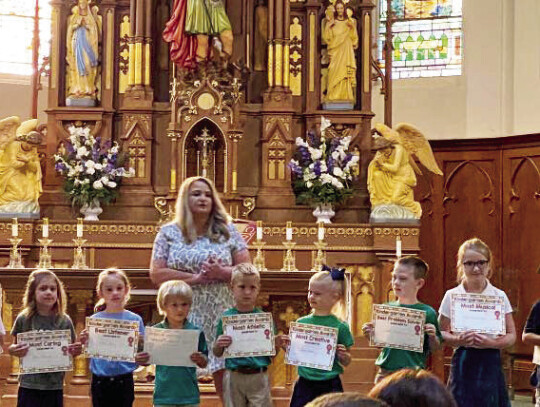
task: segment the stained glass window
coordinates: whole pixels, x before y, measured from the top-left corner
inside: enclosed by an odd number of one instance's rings
[[[463,41],[462,36],[462,0],[391,0],[391,10],[393,14],[392,36],[393,48],[393,79],[403,78],[443,76],[461,75]],[[379,0],[380,22],[378,44],[378,59],[380,66],[384,70],[384,49],[386,29],[387,9],[387,0]]]
[[[16,74],[21,75],[32,75],[32,45],[34,26],[35,7],[36,0],[0,0],[0,73]],[[48,0],[39,0],[40,62],[49,55],[50,49],[51,21],[51,7]]]

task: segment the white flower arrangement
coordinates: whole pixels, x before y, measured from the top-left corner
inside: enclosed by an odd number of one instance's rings
[[[293,178],[293,187],[298,203],[306,203],[315,207],[321,204],[332,204],[341,203],[351,196],[353,191],[350,184],[354,177],[354,169],[357,165],[359,160],[358,156],[347,151],[351,140],[351,136],[329,138],[325,137],[326,130],[331,124],[329,120],[322,118],[321,123],[321,135],[317,136],[314,132],[308,132],[306,140],[298,136],[296,143],[297,148],[293,158],[289,164]]]
[[[122,178],[134,176],[134,168],[124,169],[125,156],[120,153],[118,143],[109,141],[102,144],[101,138],[92,136],[89,126],[81,127],[72,126],[68,127],[69,139],[64,143],[66,154],[54,154],[55,164],[55,169],[65,177],[64,189],[73,205],[90,205],[96,200],[105,203],[109,203],[117,197],[119,188]]]

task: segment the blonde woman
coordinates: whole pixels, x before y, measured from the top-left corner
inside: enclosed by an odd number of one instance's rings
[[[512,307],[505,293],[501,290],[494,287],[489,281],[492,271],[492,254],[488,246],[477,237],[464,242],[459,249],[457,258],[458,286],[446,292],[439,310],[439,322],[445,344],[455,348],[451,363],[448,387],[460,407],[510,407],[510,403],[503,372],[500,351],[513,345],[516,338],[515,326],[512,314]],[[506,333],[498,336],[483,334],[471,331],[460,333],[451,332],[451,324],[450,315],[452,295],[470,293],[502,297],[505,305],[505,313]]]
[[[155,239],[149,276],[156,285],[171,280],[182,280],[193,288],[193,302],[189,319],[194,325],[202,328],[211,348],[213,344],[218,323],[222,313],[233,306],[233,299],[229,286],[233,265],[251,261],[246,243],[230,221],[212,182],[204,177],[192,177],[185,180],[181,186],[176,204],[176,216],[174,221],[162,227]],[[210,354],[208,367],[213,376],[218,395],[222,398],[222,383],[225,361]]]

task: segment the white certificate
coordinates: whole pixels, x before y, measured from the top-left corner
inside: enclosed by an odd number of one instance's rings
[[[198,347],[200,332],[199,330],[183,329],[165,329],[161,328],[147,327],[145,330],[144,351],[150,353],[150,364],[169,366],[178,366],[193,367],[197,365],[190,359],[192,354],[198,352]]]
[[[285,356],[285,360],[287,364],[314,368],[328,371],[332,370],[337,347],[338,329],[330,327],[316,325],[291,322],[289,331],[290,343]]]
[[[498,335],[502,335],[506,334],[505,318],[505,305],[504,298],[500,296],[491,296],[479,294],[452,294],[451,301],[451,331],[458,332],[472,331],[487,334]]]
[[[87,357],[116,361],[135,362],[135,357],[137,350],[139,335],[139,325],[138,321],[96,318],[86,317],[86,326],[89,335],[85,353]]]
[[[222,317],[223,331],[225,335],[231,336],[232,340],[231,345],[224,350],[224,358],[246,357],[261,356],[271,356],[275,355],[275,348],[273,328],[273,322],[271,313],[251,313],[249,314],[241,314]]]
[[[372,320],[374,325],[374,329],[370,344],[371,346],[384,347],[407,350],[422,353],[424,342],[424,325],[426,317],[426,311],[418,310],[402,307],[378,304],[373,304]]]
[[[17,343],[25,343],[29,345],[28,353],[24,357],[20,358],[20,374],[40,373],[68,371],[72,370],[72,358],[68,351],[68,347],[71,342],[71,330],[56,330],[54,331],[31,331],[17,334]]]

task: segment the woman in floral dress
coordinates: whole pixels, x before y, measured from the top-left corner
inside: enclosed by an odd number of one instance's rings
[[[169,280],[183,280],[193,288],[193,302],[189,318],[192,323],[203,329],[210,348],[214,342],[217,324],[223,311],[233,306],[232,295],[229,288],[232,266],[245,262],[250,262],[250,256],[243,238],[230,221],[213,183],[204,177],[192,177],[185,180],[180,189],[176,204],[176,215],[174,221],[162,227],[155,239],[150,270],[150,277],[154,283],[159,284]],[[213,375],[217,393],[221,399],[224,361],[210,354],[208,367]]]

